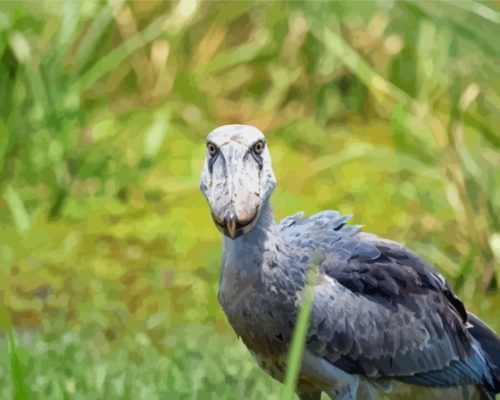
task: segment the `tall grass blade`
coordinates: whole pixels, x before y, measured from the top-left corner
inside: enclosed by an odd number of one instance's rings
[[[375,71],[369,65],[354,49],[350,47],[340,35],[329,28],[324,26],[321,22],[313,18],[310,18],[310,27],[313,34],[327,49],[335,54],[339,60],[340,60],[355,73],[358,78],[366,85],[369,90],[373,91],[375,95],[381,93],[386,95],[400,103],[406,104],[410,103],[412,99],[403,91],[390,82],[386,80]]]
[[[82,77],[77,85],[78,91],[83,92],[91,88],[100,78],[114,69],[122,63],[133,52],[144,47],[148,44],[162,35],[171,36],[177,35],[182,28],[188,23],[195,13],[198,8],[198,2],[188,2],[184,0],[179,2],[177,7],[169,18],[162,14],[139,33],[123,43],[96,62]]]
[[[24,373],[17,351],[14,336],[12,332],[12,321],[8,308],[0,304],[0,330],[7,332],[8,340],[8,351],[12,384],[12,400],[21,400],[28,399],[28,389],[25,384]]]
[[[319,265],[321,261],[317,255],[309,267],[306,284],[304,288],[302,303],[300,307],[291,343],[287,364],[287,368],[284,385],[280,400],[290,400],[294,398],[297,380],[301,365],[306,337],[313,304],[315,282],[318,275]]]
[[[1,117],[0,120],[0,171],[2,171],[4,164],[5,157],[7,153],[8,148],[10,139],[10,132],[7,125]]]
[[[154,120],[147,132],[144,139],[144,157],[150,159],[154,158],[160,149],[163,142],[165,136],[168,130],[168,126],[170,118],[170,114],[168,109],[166,110],[161,110],[157,112]]]
[[[25,384],[24,372],[17,353],[15,341],[13,334],[10,332],[8,333],[9,343],[9,350],[10,362],[12,385],[12,400],[23,400],[28,399],[28,392],[27,388]]]
[[[500,24],[500,13],[495,10],[495,9],[477,1],[467,0],[457,1],[443,0],[443,2],[449,4],[449,5],[471,13],[484,19],[495,24]]]
[[[113,15],[119,8],[123,2],[123,0],[119,0],[112,8],[109,4],[102,8],[96,18],[92,22],[87,33],[85,35],[76,53],[75,74],[81,71],[91,58],[98,42],[105,32],[107,27],[113,19]]]
[[[16,227],[20,232],[24,232],[29,228],[31,223],[29,215],[18,193],[12,186],[8,185],[4,193],[4,198],[9,208],[14,221]]]

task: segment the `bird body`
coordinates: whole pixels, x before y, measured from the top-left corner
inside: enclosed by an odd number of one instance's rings
[[[242,125],[228,125],[214,130],[208,137],[208,154],[200,185],[209,203],[215,224],[224,234],[224,253],[219,292],[219,301],[232,327],[248,348],[260,366],[276,379],[284,381],[287,356],[309,269],[318,256],[319,272],[314,288],[313,305],[297,389],[302,399],[317,399],[324,390],[331,398],[350,399],[374,397],[379,389],[388,390],[391,381],[430,388],[455,388],[466,398],[471,398],[471,386],[481,398],[492,399],[500,389],[500,338],[481,321],[467,313],[463,305],[443,278],[433,267],[400,244],[360,231],[359,227],[346,224],[349,218],[334,211],[324,211],[305,219],[301,212],[276,223],[268,201],[276,183],[262,133],[255,128]]]

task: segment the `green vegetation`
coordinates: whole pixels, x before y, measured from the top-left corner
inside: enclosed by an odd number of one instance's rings
[[[200,399],[279,398],[281,386],[261,372],[231,331],[217,303],[221,242],[198,187],[206,134],[217,125],[236,122],[254,124],[266,132],[279,185],[272,200],[277,219],[303,209],[307,215],[326,208],[355,213],[354,223],[366,224],[364,229],[404,243],[434,264],[454,286],[468,308],[500,331],[500,161],[498,125],[500,114],[498,47],[500,12],[496,3],[474,1],[286,2],[154,2],[132,1],[86,2],[82,1],[0,2],[0,328],[8,332],[0,338],[0,398],[136,398]],[[9,328],[7,313],[12,316],[13,330]]]
[[[158,399],[246,399],[257,400],[264,399],[279,400],[280,385],[256,366],[242,343],[236,343],[234,337],[200,326],[192,326],[187,330],[173,330],[164,340],[169,343],[169,350],[161,353],[145,333],[131,334],[119,344],[103,352],[103,345],[83,340],[81,336],[71,331],[53,331],[44,335],[17,335],[24,345],[19,351],[19,356],[26,372],[26,397],[11,396],[16,399],[32,398],[37,399]],[[9,399],[15,382],[10,383],[7,349],[0,348],[0,375],[3,381],[0,387],[0,398]]]
[[[280,400],[286,400],[293,399],[303,355],[303,345],[306,341],[308,328],[313,304],[314,290],[318,275],[318,269],[321,262],[321,256],[319,253],[309,267],[307,283],[303,292],[301,305],[297,317],[296,326],[293,335],[290,347],[285,379],[283,383],[283,388]]]

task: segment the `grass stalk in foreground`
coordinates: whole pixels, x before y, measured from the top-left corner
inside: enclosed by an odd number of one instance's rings
[[[319,257],[315,257],[309,268],[306,283],[304,289],[304,294],[298,315],[293,335],[287,362],[287,368],[284,385],[280,400],[290,400],[294,398],[298,375],[301,365],[306,337],[313,303],[315,282],[318,274],[320,261]]]
[[[7,334],[8,340],[8,352],[9,356],[12,385],[12,400],[24,400],[28,398],[28,391],[25,382],[24,372],[17,351],[12,326],[12,321],[9,312],[6,307],[0,305],[0,330],[4,330]]]
[[[12,387],[12,400],[24,400],[29,398],[28,394],[27,389],[25,385],[24,372],[17,353],[14,336],[11,331],[8,334],[9,344],[10,366],[11,371]]]

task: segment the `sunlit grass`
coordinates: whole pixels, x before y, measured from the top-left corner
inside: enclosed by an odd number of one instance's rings
[[[264,399],[279,400],[280,385],[259,368],[242,343],[235,340],[233,335],[220,335],[209,329],[194,327],[192,331],[177,332],[180,337],[167,339],[171,344],[160,353],[147,336],[140,334],[125,339],[111,349],[106,345],[84,339],[78,334],[65,332],[42,335],[20,334],[17,341],[17,350],[30,355],[22,366],[16,361],[17,365],[9,366],[9,357],[6,350],[6,340],[0,340],[0,399],[60,399],[64,398],[79,399],[200,399],[248,399],[255,400]],[[25,382],[29,382],[30,393],[20,389]],[[10,368],[17,369],[9,375]]]
[[[71,1],[0,2],[0,304],[11,311],[16,329],[5,329],[0,344],[0,398],[73,398],[271,399],[293,395],[302,339],[296,334],[285,392],[259,368],[229,330],[216,299],[221,252],[220,239],[197,187],[204,154],[205,134],[217,125],[230,122],[253,123],[266,133],[279,185],[272,200],[277,218],[305,209],[309,214],[327,208],[354,213],[354,223],[367,225],[364,229],[404,243],[435,265],[458,290],[469,308],[498,329],[500,298],[491,282],[500,276],[499,232],[500,142],[496,133],[500,106],[496,52],[499,12],[491,2],[411,2],[167,2],[117,1],[85,2]],[[301,312],[297,325],[303,330],[307,319]]]

